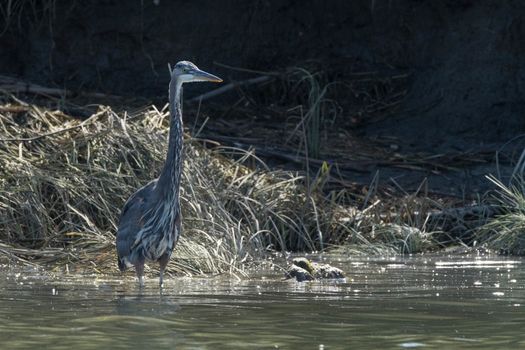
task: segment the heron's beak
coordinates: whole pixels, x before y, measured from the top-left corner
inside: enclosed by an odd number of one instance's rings
[[[195,69],[192,73],[194,81],[202,81],[217,82],[221,82],[224,81],[220,78],[214,75],[201,70]]]

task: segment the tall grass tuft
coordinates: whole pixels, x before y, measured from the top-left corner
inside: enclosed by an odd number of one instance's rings
[[[296,68],[295,72],[299,77],[297,84],[306,84],[307,94],[308,98],[307,99],[306,111],[301,121],[303,125],[305,144],[306,145],[307,157],[318,159],[320,155],[321,145],[321,128],[323,121],[323,113],[322,106],[325,95],[327,91],[327,86],[321,87],[318,77],[318,74],[313,74],[307,70],[302,68]]]
[[[503,184],[500,180],[492,176],[486,177],[497,187],[492,199],[500,208],[500,214],[496,216],[490,221],[475,231],[475,238],[479,244],[500,253],[519,255],[525,255],[525,180],[523,177],[523,172],[515,172],[508,185]],[[519,163],[516,169],[522,167]]]

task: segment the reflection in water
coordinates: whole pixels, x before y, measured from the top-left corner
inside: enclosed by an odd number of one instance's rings
[[[493,257],[451,256],[374,258],[357,260],[339,256],[325,256],[330,262],[347,271],[347,281],[317,281],[301,283],[286,281],[272,272],[241,281],[223,276],[218,278],[174,278],[167,280],[161,294],[156,279],[146,280],[146,286],[141,290],[133,279],[122,282],[119,275],[114,278],[93,276],[46,276],[37,271],[4,270],[6,275],[0,280],[0,342],[5,349],[43,348],[70,349],[136,348],[162,349],[305,348],[311,349],[380,348],[445,348],[449,349],[525,347],[522,323],[525,317],[525,273],[522,260]]]

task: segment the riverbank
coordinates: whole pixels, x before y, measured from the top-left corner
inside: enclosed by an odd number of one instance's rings
[[[247,151],[202,138],[191,129],[193,136],[185,135],[184,175],[181,189],[184,232],[168,268],[172,273],[187,274],[231,272],[241,274],[249,266],[262,260],[272,252],[305,252],[328,250],[343,246],[347,251],[371,254],[411,254],[438,250],[455,244],[479,248],[486,242],[493,242],[487,248],[507,253],[522,254],[524,245],[517,225],[525,216],[523,191],[516,187],[508,190],[500,183],[498,200],[481,200],[467,207],[457,207],[457,201],[427,193],[424,183],[417,192],[393,195],[378,189],[372,173],[370,186],[350,186],[335,189],[328,185],[337,175],[337,164],[323,162],[317,172],[291,171],[270,168],[257,154],[257,148]],[[117,220],[124,202],[133,191],[157,176],[165,157],[167,131],[169,125],[167,107],[160,110],[153,106],[132,111],[117,112],[108,106],[100,105],[81,109],[87,118],[79,118],[66,113],[60,100],[45,98],[29,103],[7,93],[0,98],[0,255],[2,260],[41,265],[51,268],[75,268],[107,273],[117,271],[114,242]],[[511,232],[503,241],[500,234]]]

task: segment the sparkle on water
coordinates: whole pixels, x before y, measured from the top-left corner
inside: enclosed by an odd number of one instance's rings
[[[169,278],[160,296],[156,278],[147,279],[145,287],[141,292],[132,277],[109,276],[49,275],[6,266],[1,279],[0,340],[3,349],[115,349],[119,348],[152,349],[292,349],[366,349],[389,348],[504,349],[525,347],[525,335],[523,331],[525,296],[525,273],[522,259],[515,258],[463,256],[430,256],[375,258],[353,258],[325,255],[326,261],[346,271],[348,278],[344,281],[317,281],[301,283],[282,280],[280,272],[259,270],[252,278],[240,280],[224,276],[217,277]]]

